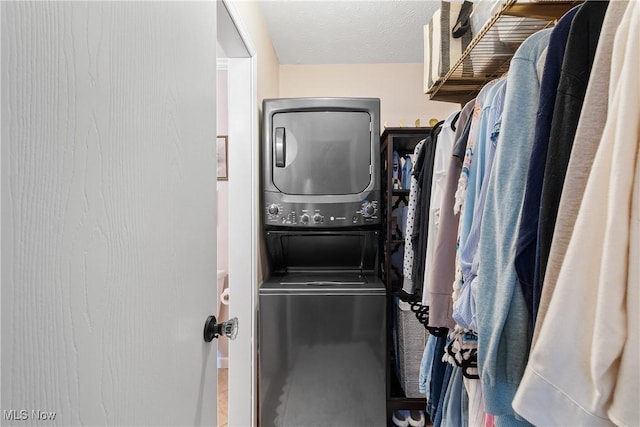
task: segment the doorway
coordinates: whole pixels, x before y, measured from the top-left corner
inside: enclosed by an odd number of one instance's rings
[[[227,173],[219,174],[217,188],[219,200],[218,209],[218,247],[219,293],[221,302],[218,307],[218,315],[224,320],[230,317],[236,317],[240,320],[237,338],[233,341],[221,340],[218,360],[219,374],[218,405],[219,427],[256,425],[257,368],[256,345],[255,341],[257,326],[256,322],[258,263],[258,132],[255,51],[231,1],[219,0],[217,4],[217,26],[218,130],[217,147],[226,147],[218,162]]]
[[[216,110],[217,136],[216,140],[217,160],[217,254],[217,292],[218,298],[217,317],[220,322],[229,320],[229,284],[228,277],[229,265],[228,261],[229,253],[229,221],[228,217],[229,207],[229,195],[228,188],[229,184],[228,161],[228,89],[227,80],[228,70],[228,59],[220,56],[225,52],[218,46],[216,78],[216,91],[217,103]],[[229,343],[227,337],[221,336],[218,340],[217,366],[218,370],[218,384],[217,388],[218,396],[218,427],[228,427],[228,369]]]

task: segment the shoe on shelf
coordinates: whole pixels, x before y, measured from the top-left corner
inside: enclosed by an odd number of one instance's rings
[[[409,425],[410,411],[406,410],[398,410],[394,412],[392,416],[392,420],[395,426],[402,427],[408,427]]]
[[[424,427],[426,422],[424,412],[422,411],[410,411],[410,413],[407,419],[407,420],[409,424],[410,425],[414,427]]]

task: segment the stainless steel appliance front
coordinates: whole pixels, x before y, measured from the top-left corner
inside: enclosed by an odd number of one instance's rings
[[[377,276],[378,244],[381,219],[379,214],[380,186],[379,98],[307,98],[267,100],[263,102],[262,200],[264,235],[272,275],[261,287],[259,293],[259,426],[384,426],[386,421],[385,342],[385,288]]]
[[[355,273],[301,274],[273,275],[260,289],[260,330],[259,347],[260,373],[259,402],[261,427],[274,426],[384,426],[386,422],[385,405],[385,292],[383,284],[376,277]]]
[[[376,225],[381,223],[378,204],[380,199],[380,100],[375,98],[291,98],[287,99],[268,99],[263,102],[262,171],[262,185],[263,197],[262,206],[263,222],[267,226],[307,229],[339,228]]]

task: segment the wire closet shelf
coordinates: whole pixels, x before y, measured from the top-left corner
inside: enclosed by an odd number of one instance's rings
[[[557,19],[580,1],[548,1],[520,2],[516,0],[508,0],[489,20],[474,37],[467,48],[456,62],[443,77],[436,81],[427,92],[431,100],[465,103],[474,98],[483,86],[488,82],[504,75],[508,72],[510,61],[520,44],[531,35],[536,32],[554,25]]]

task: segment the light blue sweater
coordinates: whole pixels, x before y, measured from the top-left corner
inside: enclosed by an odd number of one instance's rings
[[[512,401],[522,377],[528,359],[531,331],[529,327],[528,315],[521,289],[518,283],[514,265],[516,240],[525,189],[527,170],[532,148],[539,91],[539,78],[537,72],[537,61],[547,46],[551,29],[536,32],[523,43],[512,58],[508,74],[502,123],[493,166],[488,185],[484,212],[480,231],[477,299],[478,341],[478,360],[482,383],[486,412],[505,417],[499,423],[517,424],[512,407]]]
[[[455,306],[453,316],[459,325],[477,332],[476,304],[474,294],[477,283],[473,284],[477,275],[479,261],[478,254],[479,238],[489,179],[497,145],[497,140],[500,130],[506,85],[506,80],[501,80],[494,87],[494,93],[490,104],[486,110],[487,123],[484,138],[484,158],[478,165],[472,164],[472,169],[476,166],[483,167],[482,173],[478,175],[477,181],[472,224],[465,246],[461,250],[460,261],[464,285],[457,303],[458,313]]]

